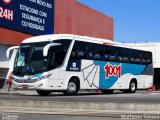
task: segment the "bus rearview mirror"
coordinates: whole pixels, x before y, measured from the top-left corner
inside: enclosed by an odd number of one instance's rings
[[[48,54],[49,49],[54,46],[59,46],[63,44],[60,43],[52,43],[48,44],[44,47],[43,51],[43,55],[45,58]]]
[[[18,46],[15,46],[8,48],[6,54],[6,55],[8,59],[9,57],[11,50],[18,49],[20,47]]]

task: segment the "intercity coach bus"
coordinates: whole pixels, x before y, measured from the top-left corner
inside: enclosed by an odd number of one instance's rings
[[[107,40],[96,38],[67,34],[56,34],[52,35],[46,35],[29,38],[23,41],[19,47],[13,47],[9,48],[7,52],[7,56],[9,56],[11,50],[18,48],[17,54],[14,61],[13,70],[13,86],[18,89],[32,89],[36,90],[39,95],[46,96],[51,94],[51,92],[60,91],[67,95],[76,95],[79,90],[100,90],[104,93],[110,93],[114,90],[120,90],[129,93],[134,93],[138,89],[142,89],[151,88],[153,83],[153,75],[152,54],[151,52],[135,49],[125,45]]]

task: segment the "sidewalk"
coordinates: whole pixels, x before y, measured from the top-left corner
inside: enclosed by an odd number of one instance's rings
[[[38,95],[36,91],[34,90],[19,90],[9,91],[6,89],[1,89],[0,92],[0,94],[18,94],[31,95]]]
[[[70,110],[74,109],[79,110],[105,110],[122,111],[148,111],[155,112],[155,111],[160,113],[160,104],[152,103],[153,104],[139,103],[108,103],[90,102],[72,102],[54,101],[44,101],[38,100],[38,98],[37,96],[37,100],[20,100],[0,99],[0,106],[3,107],[3,106],[7,107],[11,107],[30,108],[34,108],[45,109],[43,108],[52,109],[59,109],[66,110],[64,109]]]
[[[142,111],[140,112],[159,113],[160,115],[160,104],[152,103],[148,104],[144,103],[108,103],[90,102],[69,102],[57,101],[53,101],[45,100],[47,101],[39,100],[37,99],[40,97],[36,97],[38,98],[34,100],[20,100],[4,99],[6,98],[0,99],[0,107],[10,107],[14,108],[14,107],[26,109],[30,108],[31,109],[41,109],[46,110],[44,109],[55,110],[80,110],[101,111],[119,111],[121,112],[126,111],[131,112],[133,111],[138,112]],[[6,91],[1,90],[0,93],[1,94],[12,94],[33,95],[37,95],[36,91],[32,90],[17,90],[12,92],[14,93],[9,93]],[[30,96],[25,96],[28,97]],[[55,92],[54,94],[56,94]]]
[[[81,116],[85,116],[102,117],[110,117],[112,116],[120,118],[123,116],[121,115],[142,115],[140,116],[149,115],[154,116],[159,115],[160,117],[160,112],[154,111],[155,112],[145,111],[146,112],[142,111],[121,111],[113,110],[115,111],[111,110],[85,110],[69,109],[56,109],[40,108],[30,108],[14,107],[10,108],[12,107],[1,107],[1,108],[0,112],[13,113],[22,113],[35,114],[39,114],[56,115],[64,115]]]

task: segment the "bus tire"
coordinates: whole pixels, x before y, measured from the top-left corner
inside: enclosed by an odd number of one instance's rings
[[[112,94],[113,92],[113,90],[101,90],[102,94]]]
[[[135,93],[137,89],[137,84],[136,80],[132,80],[130,83],[129,89],[129,93]]]
[[[79,90],[79,81],[78,83],[77,79],[73,78],[69,81],[67,88],[67,90],[63,92],[65,96],[66,95],[77,95],[77,94]]]
[[[49,96],[51,93],[51,91],[39,90],[37,90],[37,93],[41,96]]]
[[[137,89],[137,81],[135,80],[131,80],[130,84],[129,85],[129,89],[128,90],[124,90],[124,93],[135,93]]]

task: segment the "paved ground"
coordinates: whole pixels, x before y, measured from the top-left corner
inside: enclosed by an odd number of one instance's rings
[[[0,112],[0,120],[159,120],[160,118],[160,114],[156,114],[142,113],[134,114],[136,113],[120,113],[116,114],[115,111],[113,115],[112,113],[114,112],[107,113],[107,112],[102,115],[101,112],[104,112],[102,111],[98,112],[94,111],[95,112],[91,111],[67,111],[67,112],[62,110],[58,111],[52,111],[49,113],[43,112],[45,113],[39,113],[38,114],[39,110],[35,111],[31,110],[29,113],[27,110],[25,110],[22,112],[12,112],[8,110],[8,112]],[[69,113],[71,114],[68,114]]]
[[[34,91],[15,91],[12,93],[8,93],[5,91],[0,91],[0,120],[32,120],[36,119],[41,120],[98,120],[132,120],[130,119],[137,120],[151,120],[160,119],[160,91],[138,91],[134,94],[125,94],[121,92],[117,91],[112,94],[100,94],[92,92],[93,93],[86,93],[82,92],[76,96],[65,96],[61,93],[53,93],[49,96],[45,97],[40,96]]]
[[[15,91],[14,93],[10,94],[3,92],[0,93],[0,99],[15,100],[24,100],[41,101],[50,101],[67,102],[88,102],[105,103],[144,103],[149,103],[160,104],[160,91],[154,91],[156,92],[148,91],[150,92],[143,91],[139,91],[134,94],[125,94],[121,92],[116,92],[113,94],[106,94],[88,93],[80,93],[79,95],[75,96],[65,96],[61,93],[54,93],[49,96],[45,97],[40,96],[34,91]]]
[[[71,116],[67,115],[51,115],[37,114],[39,115],[35,114],[26,114],[22,113],[24,114],[16,113],[18,114],[6,113],[1,113],[1,115],[0,119],[3,120],[120,120],[120,118],[108,117],[100,117],[84,116],[77,116],[69,115]],[[6,119],[7,117],[11,119]]]

